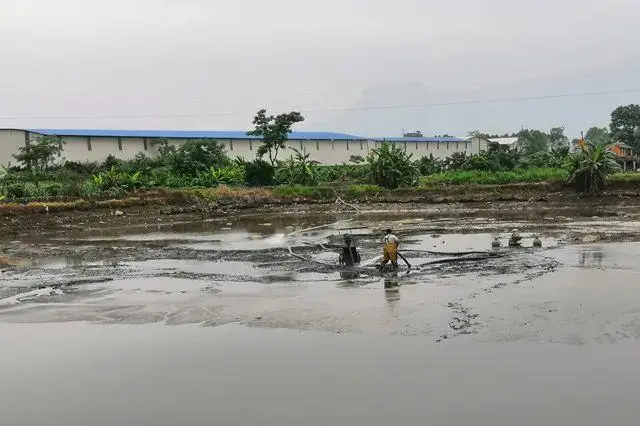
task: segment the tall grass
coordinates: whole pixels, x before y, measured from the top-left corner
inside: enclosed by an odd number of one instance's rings
[[[615,173],[609,176],[608,179],[609,182],[636,182],[640,183],[640,172],[618,172],[620,173]]]
[[[471,185],[475,184],[482,185],[520,183],[555,182],[566,181],[568,174],[566,170],[558,168],[533,168],[532,169],[496,172],[476,171],[478,170],[448,172],[431,175],[420,179],[421,184],[425,186],[450,185]]]

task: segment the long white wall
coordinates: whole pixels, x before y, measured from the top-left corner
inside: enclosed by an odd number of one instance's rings
[[[141,152],[153,158],[158,155],[157,146],[153,146],[153,138],[84,137],[62,137],[64,144],[64,157],[67,161],[84,162],[103,161],[109,154],[121,159],[130,159]],[[371,150],[382,145],[381,141],[365,140],[289,140],[285,145],[310,154],[310,159],[325,164],[338,164],[347,163],[353,155],[366,157]],[[416,159],[431,155],[438,158],[444,158],[456,152],[464,152],[468,154],[478,153],[488,147],[485,139],[474,138],[468,141],[456,142],[440,142],[408,141],[391,142],[410,153]],[[12,155],[17,152],[19,146],[24,146],[26,136],[33,140],[38,134],[28,134],[22,130],[0,130],[0,164],[15,163]],[[261,141],[248,139],[217,139],[225,148],[227,154],[232,158],[241,157],[249,161],[255,158]],[[279,153],[279,159],[283,160],[294,154],[293,150],[285,149]],[[170,139],[169,143],[178,147],[187,139]]]
[[[25,145],[25,132],[20,130],[0,130],[0,165],[6,166],[9,162],[14,165],[18,162],[12,157],[19,152],[18,148]]]

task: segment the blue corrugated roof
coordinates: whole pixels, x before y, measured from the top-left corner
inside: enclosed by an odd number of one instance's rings
[[[178,130],[124,130],[102,129],[24,129],[30,132],[46,135],[92,137],[103,137],[166,138],[193,139],[202,138],[225,139],[238,139],[259,138],[254,136],[249,136],[243,131],[210,131],[196,130],[192,131]],[[329,132],[293,132],[289,135],[289,139],[314,140],[367,140],[397,142],[462,142],[466,140],[454,137],[382,137],[368,138],[349,134]]]
[[[201,131],[197,130],[193,131],[157,130],[118,130],[96,129],[25,129],[31,132],[45,135],[72,136],[109,137],[134,137],[139,138],[143,137],[152,138],[197,138],[230,139],[239,139],[258,138],[254,136],[249,137],[244,131]],[[328,132],[293,132],[289,135],[289,139],[347,140],[362,139],[361,137],[347,134]]]

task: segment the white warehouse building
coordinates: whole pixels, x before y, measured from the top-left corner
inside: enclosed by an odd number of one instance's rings
[[[157,156],[158,152],[154,142],[165,138],[170,144],[178,146],[188,139],[214,139],[221,143],[230,157],[242,157],[246,160],[253,160],[261,141],[260,137],[250,136],[241,131],[178,131],[156,130],[107,130],[85,129],[0,129],[0,164],[5,165],[9,163],[16,164],[12,154],[18,153],[18,148],[43,136],[59,136],[63,142],[63,156],[66,161],[83,162],[100,162],[110,155],[123,159],[130,159],[140,152],[152,157]],[[366,138],[348,134],[325,132],[292,132],[286,145],[310,153],[310,159],[323,164],[341,164],[349,162],[352,156],[356,155],[364,157],[373,149],[381,145],[383,141],[399,145],[416,159],[433,154],[434,157],[444,158],[456,152],[476,153],[485,149],[488,141],[479,139],[471,140],[448,137],[439,137]],[[278,155],[280,159],[288,158],[292,152],[288,150]]]

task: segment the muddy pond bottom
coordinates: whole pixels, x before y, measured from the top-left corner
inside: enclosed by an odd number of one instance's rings
[[[202,233],[196,228],[213,226],[210,222],[148,233],[125,230],[89,232],[81,238],[51,238],[30,246],[19,241],[3,247],[11,263],[0,272],[0,422],[1,426],[167,425],[485,425],[637,425],[640,417],[637,358],[640,348],[639,242],[598,241],[611,227],[605,218],[559,218],[545,223],[488,219],[427,221],[420,217],[395,218],[391,226],[399,233],[410,269],[403,265],[398,274],[381,276],[374,266],[380,253],[379,231],[392,220],[367,217],[323,227],[332,217],[295,221],[263,219],[250,225],[225,221]],[[337,270],[337,246],[345,232],[354,235],[363,259],[360,269]],[[494,236],[504,242],[515,226],[524,237],[524,248],[488,248]],[[640,232],[640,221],[626,221],[616,228],[627,237]],[[543,236],[543,249],[530,247],[533,233]]]

